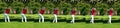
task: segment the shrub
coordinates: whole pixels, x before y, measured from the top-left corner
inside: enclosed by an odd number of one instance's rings
[[[4,11],[5,7],[9,6],[4,2],[0,2],[0,14],[3,13],[4,13]]]
[[[81,16],[83,15],[76,15],[75,18],[75,20],[80,20],[84,19],[87,20],[91,20],[91,15]],[[57,19],[58,17],[58,20],[64,19],[69,20],[73,19],[72,18],[72,16],[70,15],[58,15]],[[27,14],[26,13],[27,19],[39,19],[39,15],[37,14]],[[9,14],[10,19],[21,19],[21,14]],[[103,16],[95,16],[95,20],[108,20],[109,19],[107,15]],[[45,19],[53,20],[54,18],[54,16],[52,14],[48,15],[44,14],[46,15],[43,15]],[[120,18],[120,16],[112,16],[112,20],[119,20]],[[1,15],[0,18],[0,19],[4,19],[4,15],[5,14],[0,14]]]

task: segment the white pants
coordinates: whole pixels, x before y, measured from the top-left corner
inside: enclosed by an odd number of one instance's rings
[[[3,15],[5,16],[5,22],[10,22],[10,20],[8,14]]]
[[[93,24],[94,24],[94,15],[91,15],[92,18],[90,22]]]
[[[113,16],[109,15],[109,20],[108,21],[111,25],[111,21],[112,17]]]
[[[72,15],[72,19],[71,22],[74,23],[75,21],[75,15]]]
[[[53,23],[56,22],[57,24],[57,16],[58,15],[54,14],[54,18]]]
[[[43,23],[44,21],[44,16],[41,14],[39,14],[39,22],[41,22],[41,18]]]
[[[26,18],[25,14],[21,14],[22,18],[22,22],[27,22],[27,18]]]

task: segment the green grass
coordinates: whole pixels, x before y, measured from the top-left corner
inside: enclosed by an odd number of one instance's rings
[[[0,22],[0,28],[120,28],[119,25],[120,27],[120,23],[115,23],[109,24],[105,23],[107,24],[100,23],[90,24],[92,23],[79,22],[75,22],[75,24],[63,22],[53,23],[49,22],[41,23],[29,21],[30,22],[19,22],[14,21],[10,22]],[[91,19],[90,15],[83,16],[81,15],[76,15],[75,19],[78,20],[76,19],[81,19],[85,18],[86,20],[90,20]],[[9,14],[11,20],[12,19],[21,19],[21,15],[19,14]],[[58,15],[58,19],[64,19],[71,20],[71,15]],[[27,14],[27,18],[30,19],[38,19],[38,14]],[[95,16],[95,20],[102,20],[100,19],[108,20],[108,16],[106,15],[104,16]],[[53,19],[53,15],[44,15],[45,17],[45,19]],[[113,16],[113,19],[117,20],[120,19],[120,16]],[[4,15],[2,14],[0,14],[0,19],[4,19]]]
[[[7,22],[0,22],[0,28],[120,28],[119,25],[120,27],[120,23],[115,23],[109,24],[97,23],[93,24],[89,23],[79,22],[75,23],[75,24],[63,22],[54,23],[48,22],[43,23],[33,22],[22,22],[24,23],[20,22],[9,22],[11,23]]]

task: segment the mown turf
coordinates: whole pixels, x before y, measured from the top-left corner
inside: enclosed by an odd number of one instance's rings
[[[53,23],[49,22],[51,21],[43,23],[33,22],[33,19],[32,21],[26,22],[19,22],[15,21],[9,22],[0,22],[0,28],[120,28],[120,22],[116,22],[111,24],[100,22],[98,22],[94,24],[82,22],[75,22],[75,24],[63,22]],[[76,15],[76,18],[74,19],[81,19],[79,18],[83,19],[83,18],[87,19],[91,19],[90,15],[84,16],[80,15]],[[21,15],[19,14],[10,14],[10,18],[19,19],[17,18],[21,19]],[[34,14],[30,15],[32,14],[27,14],[28,18],[29,20],[29,18],[34,19],[32,18],[38,19],[38,14]],[[59,20],[62,16],[63,19],[63,16],[65,20],[66,18],[70,20],[71,20],[71,15],[59,15],[58,18]],[[95,16],[95,19],[104,19],[108,20],[108,16],[106,15],[104,16]],[[47,19],[47,18],[50,19],[48,18],[54,19],[50,17],[53,17],[53,15],[45,15],[43,16],[48,16],[44,18]],[[113,16],[113,19],[120,19],[120,16]],[[2,14],[0,14],[0,18],[3,19],[4,19],[4,15]]]
[[[22,22],[24,23],[20,22],[0,22],[0,28],[120,28],[120,23],[115,23],[109,24],[97,23],[93,24],[89,23],[79,22],[73,24],[71,23],[61,22],[55,23],[47,22],[43,23],[33,22]]]

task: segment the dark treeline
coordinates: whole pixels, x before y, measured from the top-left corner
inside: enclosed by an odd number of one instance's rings
[[[20,14],[22,9],[24,8],[22,7],[28,7],[29,12],[27,13],[30,14],[37,14],[39,9],[43,7],[47,8],[46,9],[46,14],[50,14],[54,13],[52,12],[55,7],[58,7],[59,8],[59,12],[61,12],[58,14],[62,14],[66,15],[67,14],[72,14],[70,13],[72,8],[75,7],[77,8],[77,15],[90,15],[90,9],[94,7],[96,8],[97,12],[96,16],[97,15],[107,15],[107,10],[110,8],[114,8],[114,15],[120,15],[120,0],[0,0],[0,14],[3,14],[4,12],[5,7],[7,7],[11,8],[11,14],[13,14],[13,13],[16,14]],[[15,12],[16,13],[14,13],[14,12]],[[48,13],[49,12],[51,13]],[[63,12],[64,13],[62,13],[62,12]]]

